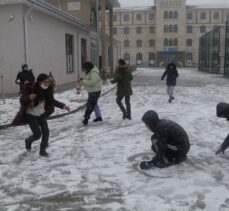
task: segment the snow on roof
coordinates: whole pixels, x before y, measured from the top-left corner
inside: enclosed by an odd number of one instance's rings
[[[228,3],[226,4],[211,4],[197,5],[186,5],[189,7],[196,9],[216,9],[229,8],[229,4]]]

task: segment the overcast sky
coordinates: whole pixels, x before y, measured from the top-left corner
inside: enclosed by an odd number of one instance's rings
[[[124,7],[135,6],[152,6],[154,1],[155,0],[120,0],[118,1],[122,4],[120,5]],[[229,0],[187,0],[187,4],[193,5],[198,4],[218,4],[229,3]]]

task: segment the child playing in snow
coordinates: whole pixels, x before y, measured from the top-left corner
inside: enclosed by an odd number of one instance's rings
[[[176,79],[177,79],[179,75],[177,69],[176,70],[176,65],[173,63],[169,63],[166,68],[166,70],[163,75],[162,74],[161,80],[165,80],[164,79],[167,75],[167,93],[169,96],[169,103],[173,103],[171,102],[175,99],[173,95],[174,89],[176,85]]]
[[[155,111],[151,110],[144,114],[142,120],[145,124],[147,128],[153,132],[154,134],[151,139],[152,143],[152,150],[157,154],[149,161],[143,161],[139,164],[141,169],[148,169],[154,167],[162,168],[167,167],[174,164],[178,164],[185,161],[187,153],[189,152],[190,146],[189,139],[186,132],[181,126],[174,122],[169,120],[159,119],[158,115]]]

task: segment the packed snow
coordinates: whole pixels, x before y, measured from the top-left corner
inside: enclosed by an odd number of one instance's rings
[[[49,152],[52,157],[44,158],[39,156],[39,142],[34,143],[32,153],[27,153],[24,148],[24,139],[32,133],[27,126],[0,130],[0,211],[13,211],[38,210],[46,211],[68,210],[93,211],[196,211],[200,210],[213,211],[229,211],[229,151],[222,155],[216,156],[215,152],[228,133],[228,124],[226,120],[217,118],[215,110],[216,103],[229,100],[228,80],[219,75],[211,75],[198,72],[194,69],[179,69],[180,76],[175,92],[176,101],[169,105],[165,90],[165,83],[159,79],[164,69],[142,69],[140,74],[136,76],[133,83],[134,95],[131,99],[132,103],[133,120],[123,121],[121,113],[115,102],[115,91],[111,91],[108,95],[101,98],[99,103],[103,114],[104,122],[99,124],[91,123],[86,127],[82,126],[83,111],[63,118],[49,121],[49,125],[51,134]],[[150,159],[154,155],[150,150],[150,140],[151,134],[141,121],[142,114],[149,109],[157,110],[161,118],[166,118],[176,121],[185,128],[190,138],[191,149],[188,155],[188,160],[180,165],[174,166],[164,169],[154,169],[143,172],[139,170],[138,165],[141,160]]]

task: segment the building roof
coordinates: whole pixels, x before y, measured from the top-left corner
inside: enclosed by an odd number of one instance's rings
[[[39,10],[50,15],[60,19],[71,24],[76,26],[77,27],[82,28],[88,30],[94,30],[88,24],[73,16],[59,9],[48,3],[44,0],[0,0],[0,7],[1,5],[16,4],[24,4],[28,6],[34,7],[34,8]]]
[[[226,8],[229,9],[229,4],[227,3],[223,4],[212,4],[198,5],[187,5],[187,7],[189,7],[193,9],[222,9]]]
[[[115,11],[119,11],[121,12],[124,11],[122,12],[131,11],[144,11],[151,10],[155,9],[155,6],[141,6],[139,7],[123,7],[115,9]]]
[[[114,7],[120,7],[121,6],[118,0],[109,0],[110,4]]]

